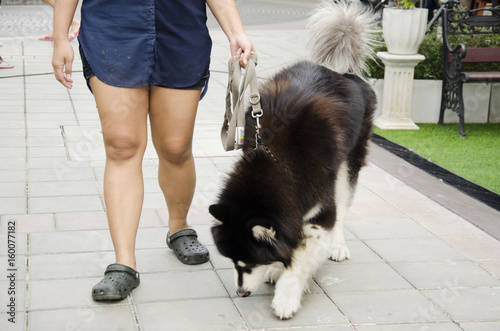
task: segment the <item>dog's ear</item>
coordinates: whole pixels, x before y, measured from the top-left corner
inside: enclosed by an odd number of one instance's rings
[[[223,204],[214,204],[210,206],[209,205],[209,210],[210,214],[220,222],[224,222],[230,219],[230,215],[229,210],[227,206]]]
[[[276,238],[276,233],[273,227],[268,228],[260,225],[256,225],[252,227],[252,233],[255,239],[259,240],[257,241],[262,241],[272,243]]]

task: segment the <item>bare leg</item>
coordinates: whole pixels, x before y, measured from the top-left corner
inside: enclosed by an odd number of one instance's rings
[[[196,182],[195,166],[192,151],[192,143],[195,119],[201,90],[181,90],[158,87],[152,87],[150,102],[150,116],[152,139],[159,158],[159,183],[165,197],[169,214],[169,230],[172,234],[188,227],[187,220],[187,215],[193,198]]]
[[[136,269],[135,250],[136,236],[143,202],[144,192],[142,170],[142,161],[147,142],[147,114],[149,106],[149,88],[120,88],[107,85],[100,81],[95,77],[91,77],[90,82],[95,98],[100,117],[106,153],[106,164],[104,178],[104,194],[110,231],[116,255],[116,262]]]

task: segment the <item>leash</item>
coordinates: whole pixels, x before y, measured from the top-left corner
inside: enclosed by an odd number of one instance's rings
[[[254,151],[260,146],[271,156],[276,163],[279,163],[276,157],[270,150],[266,144],[262,142],[262,138],[260,132],[261,126],[260,122],[263,112],[260,101],[260,97],[256,72],[255,68],[257,64],[257,56],[252,54],[247,64],[244,74],[241,73],[242,69],[238,60],[233,61],[230,59],[228,63],[228,82],[226,94],[226,109],[223,124],[221,130],[221,139],[224,149],[228,151],[242,148],[244,142],[245,120],[245,106],[243,97],[248,87],[250,92],[249,99],[251,107],[251,116],[256,119],[255,146]]]
[[[226,107],[224,119],[221,131],[221,139],[223,147],[226,151],[242,148],[244,139],[245,117],[245,103],[243,97],[248,87],[250,93],[249,97],[251,108],[252,117],[256,118],[259,128],[260,126],[259,119],[262,115],[262,110],[260,102],[260,97],[255,67],[257,63],[257,56],[252,54],[247,64],[244,74],[242,76],[242,69],[238,60],[233,61],[230,59],[228,63],[228,82],[226,94]]]

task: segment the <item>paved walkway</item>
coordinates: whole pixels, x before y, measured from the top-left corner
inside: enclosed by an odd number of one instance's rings
[[[428,196],[424,187],[412,185],[416,178],[430,188],[441,187],[449,199],[459,198],[467,206],[469,199],[377,147],[372,145],[369,165],[363,169],[358,190],[346,221],[348,243],[352,259],[341,263],[327,261],[311,283],[311,293],[304,296],[303,307],[292,320],[281,321],[274,317],[270,308],[273,286],[265,285],[249,298],[236,297],[231,263],[217,253],[209,232],[212,220],[206,209],[214,200],[224,177],[238,156],[238,152],[224,153],[219,140],[219,126],[223,116],[226,79],[226,62],[229,56],[227,41],[221,31],[211,24],[214,45],[209,92],[200,105],[195,131],[194,152],[199,179],[189,220],[211,252],[211,263],[192,267],[180,264],[165,244],[167,210],[156,179],[158,161],[150,141],[144,160],[145,198],[137,245],[138,268],[143,281],[128,299],[115,304],[92,302],[89,289],[101,278],[106,265],[113,262],[113,252],[106,221],[102,192],[104,157],[100,127],[93,99],[80,73],[74,73],[74,89],[66,90],[52,77],[50,64],[52,43],[38,41],[37,37],[48,29],[45,25],[28,33],[15,34],[15,28],[3,24],[4,18],[24,10],[34,16],[26,24],[37,24],[46,19],[46,6],[4,6],[0,10],[0,38],[3,42],[0,54],[17,68],[0,71],[0,265],[4,275],[0,279],[0,330],[311,330],[363,331],[410,330],[500,330],[500,242]],[[286,64],[307,56],[303,17],[299,13],[308,11],[316,1],[253,1],[264,9],[256,25],[247,21],[247,30],[259,53],[259,75],[264,78]],[[486,207],[471,203],[471,208],[489,211],[492,218],[500,216]],[[278,13],[289,15],[290,21],[279,20],[275,25],[272,19]],[[255,14],[245,14],[243,19],[251,21]],[[74,69],[82,66],[77,54]],[[391,159],[392,171],[383,165]]]

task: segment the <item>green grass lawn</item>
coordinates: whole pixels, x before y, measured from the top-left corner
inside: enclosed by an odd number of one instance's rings
[[[435,124],[416,124],[421,128],[417,131],[405,130],[381,130],[375,127],[374,132],[396,143],[412,150],[418,154],[447,169],[471,181],[500,194],[500,123],[494,124],[466,124],[465,128],[468,139],[461,138],[458,134],[458,124],[447,124],[442,127]]]

